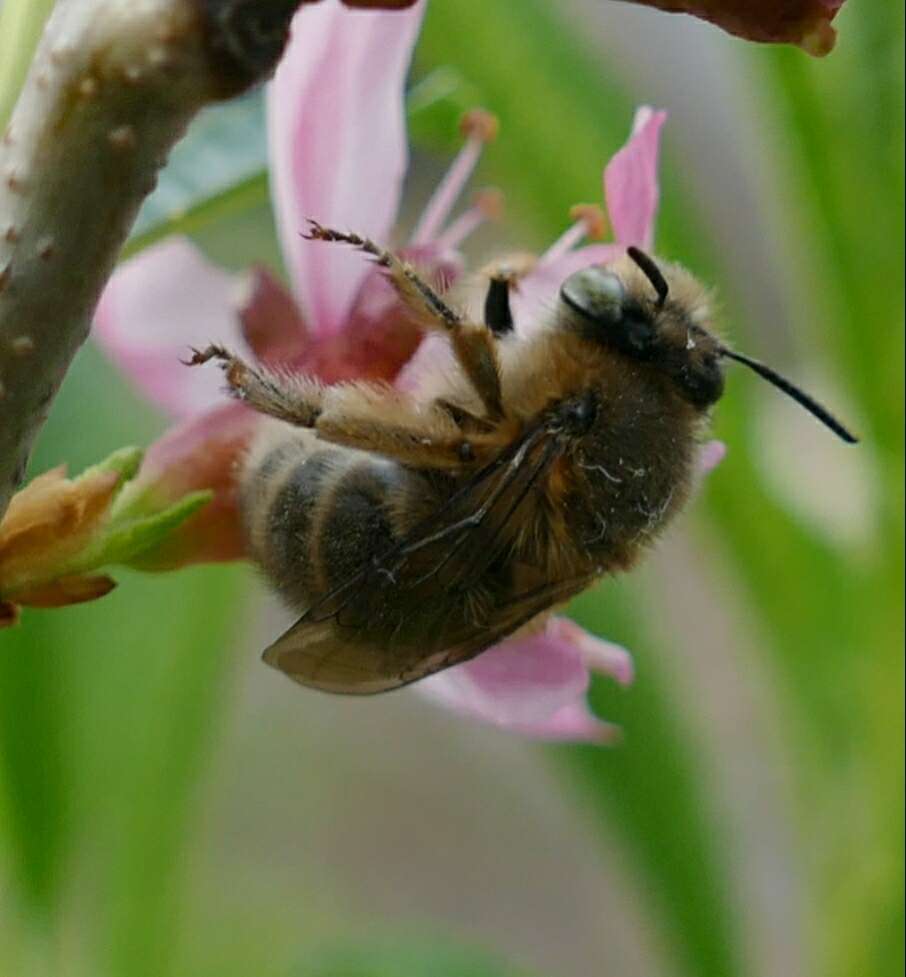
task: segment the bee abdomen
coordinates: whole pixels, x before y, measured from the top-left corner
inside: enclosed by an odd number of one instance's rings
[[[287,600],[301,610],[346,581],[371,559],[389,550],[403,538],[426,492],[420,475],[391,461],[359,451],[325,444],[307,431],[289,432],[284,438],[253,450],[245,467],[242,490],[245,521],[253,555]]]

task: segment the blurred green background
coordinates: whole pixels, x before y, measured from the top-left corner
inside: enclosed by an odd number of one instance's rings
[[[503,132],[482,163],[481,179],[506,189],[508,222],[475,238],[477,260],[502,247],[542,247],[561,231],[572,202],[599,199],[601,165],[624,140],[636,103],[668,108],[657,251],[685,262],[719,290],[725,330],[739,347],[779,367],[829,403],[864,436],[859,448],[845,447],[752,376],[733,372],[714,425],[731,450],[699,499],[639,573],[583,597],[574,608],[582,623],[635,651],[639,679],[628,693],[596,683],[594,706],[626,729],[625,744],[613,749],[539,746],[444,715],[410,692],[360,703],[299,692],[256,659],[279,614],[252,573],[240,567],[203,568],[162,577],[121,574],[120,588],[97,605],[27,615],[18,629],[0,634],[0,975],[77,977],[495,977],[530,974],[554,977],[857,977],[903,973],[903,4],[890,0],[847,4],[838,19],[839,48],[820,63],[795,50],[751,47],[699,23],[605,0],[433,0],[417,54],[411,116],[415,150],[408,198],[415,213],[454,147],[447,137],[459,107],[477,100],[500,115]],[[202,116],[145,211],[133,249],[171,228],[189,230],[212,257],[231,267],[278,260],[262,167],[260,97]],[[149,442],[164,427],[90,346],[80,354],[36,450],[34,473],[66,460],[75,471],[125,444]],[[0,22],[0,117],[48,3],[4,2]]]

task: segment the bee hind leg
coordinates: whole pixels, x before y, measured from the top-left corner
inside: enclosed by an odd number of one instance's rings
[[[308,376],[277,372],[249,364],[222,346],[211,345],[203,350],[193,350],[193,356],[186,364],[194,367],[215,359],[225,375],[229,395],[257,411],[300,427],[310,428],[315,426],[322,412],[323,386]]]

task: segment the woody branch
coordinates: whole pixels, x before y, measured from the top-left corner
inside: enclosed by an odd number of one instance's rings
[[[87,337],[94,308],[142,200],[149,194],[170,150],[196,112],[210,102],[234,96],[269,75],[283,50],[292,16],[303,0],[60,0],[49,21],[9,125],[0,142],[0,518],[23,477],[30,448],[75,353]]]

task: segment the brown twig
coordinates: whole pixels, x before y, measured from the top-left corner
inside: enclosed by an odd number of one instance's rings
[[[30,448],[75,353],[87,337],[94,308],[142,201],[152,189],[170,150],[201,106],[236,95],[268,76],[276,65],[286,41],[291,19],[303,0],[69,0],[56,4],[7,130],[0,138],[0,518],[24,474]]]

